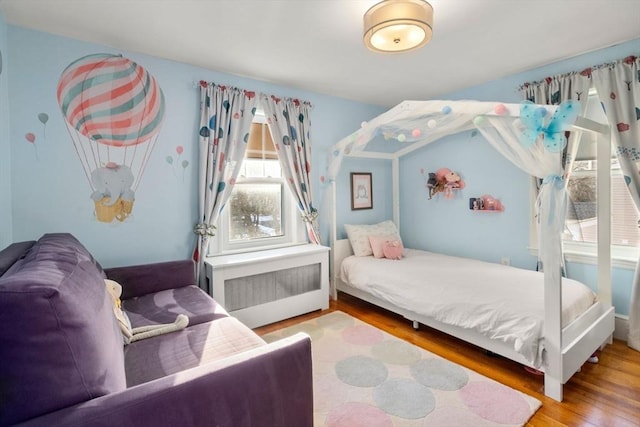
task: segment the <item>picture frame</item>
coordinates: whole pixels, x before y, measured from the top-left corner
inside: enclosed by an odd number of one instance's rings
[[[364,172],[353,172],[350,174],[351,190],[351,210],[373,209],[372,181],[372,174]]]

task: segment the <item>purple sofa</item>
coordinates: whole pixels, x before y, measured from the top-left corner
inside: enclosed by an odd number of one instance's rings
[[[233,317],[195,285],[193,262],[188,260],[109,269],[105,270],[71,234],[46,234],[36,242],[18,242],[0,252],[0,426],[19,424],[29,426],[309,426],[313,424],[312,372],[310,338],[303,333],[269,344]],[[183,330],[135,342],[125,346],[104,283],[104,278],[112,279],[123,285],[123,307],[135,327],[147,324],[172,322],[181,313],[189,316],[189,326]]]

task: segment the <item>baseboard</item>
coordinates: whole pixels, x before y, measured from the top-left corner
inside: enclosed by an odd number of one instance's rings
[[[621,340],[626,342],[628,337],[629,327],[629,320],[628,316],[617,314],[615,316],[615,323],[614,338]]]

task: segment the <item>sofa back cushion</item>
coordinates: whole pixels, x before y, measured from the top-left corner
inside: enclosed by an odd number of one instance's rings
[[[111,302],[106,290],[101,270],[87,250],[70,234],[50,234],[42,237],[0,280],[0,425],[11,424],[103,395],[126,389],[122,338],[113,314]]]
[[[6,248],[0,251],[0,277],[14,265],[14,263],[25,256],[26,252],[35,244],[35,241],[25,241],[11,244]]]

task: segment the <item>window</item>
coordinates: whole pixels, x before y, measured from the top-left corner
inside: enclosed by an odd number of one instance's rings
[[[283,178],[276,151],[270,136],[270,132],[262,114],[257,113],[251,127],[247,149],[236,183],[220,218],[216,243],[217,247],[212,251],[217,253],[242,252],[297,243],[304,234],[304,229],[289,189]]]
[[[569,200],[565,231],[563,238],[567,241],[590,243],[597,243],[597,221],[596,162],[592,160],[579,160],[574,162],[572,175],[568,184],[568,192]],[[640,231],[638,227],[640,216],[628,191],[622,174],[617,159],[612,159],[611,172],[611,187],[612,206],[611,219],[611,244],[617,246],[640,247]]]
[[[568,261],[576,261],[586,263],[595,263],[597,251],[597,228],[596,145],[589,136],[583,135],[569,181],[567,185],[569,201],[563,238],[566,257]],[[640,231],[638,227],[640,216],[628,191],[615,154],[612,148],[611,167],[611,244],[613,264],[619,267],[634,268],[640,252]],[[585,117],[603,124],[608,122],[601,106],[600,100],[595,90],[590,90]]]

